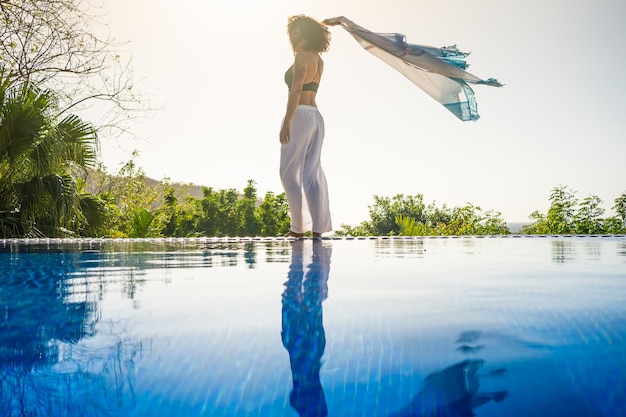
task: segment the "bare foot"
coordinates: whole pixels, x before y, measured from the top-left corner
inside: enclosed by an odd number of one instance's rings
[[[322,236],[322,234],[321,233],[313,232],[312,234],[313,238],[321,238]]]
[[[300,238],[304,237],[304,233],[298,233],[291,231],[289,231],[285,236],[285,237],[289,237]]]

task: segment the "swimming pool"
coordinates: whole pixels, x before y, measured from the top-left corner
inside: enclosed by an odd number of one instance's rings
[[[0,416],[324,416],[500,416],[626,416],[626,237],[546,237],[395,238],[300,240],[269,239],[91,240],[0,241]]]

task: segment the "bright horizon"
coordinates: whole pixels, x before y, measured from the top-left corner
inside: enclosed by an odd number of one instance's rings
[[[331,49],[323,55],[326,65],[317,100],[327,126],[322,162],[328,180],[334,229],[345,223],[353,225],[369,219],[368,206],[373,204],[373,195],[386,196],[423,194],[425,202],[451,207],[472,203],[486,210],[500,211],[507,222],[526,222],[533,211],[547,212],[551,188],[567,184],[580,200],[594,193],[604,201],[605,216],[612,214],[613,200],[626,191],[624,84],[619,81],[626,62],[623,52],[625,3],[618,0],[587,1],[574,5],[566,0],[483,2],[393,0],[382,3],[371,0],[277,0],[271,1],[247,0],[134,0],[105,0],[103,8],[112,38],[128,42],[137,88],[162,110],[130,126],[139,139],[101,137],[101,160],[112,173],[138,149],[137,164],[152,178],[242,191],[249,179],[255,180],[260,198],[268,191],[283,192],[278,173],[279,149],[278,134],[286,103],[287,90],[281,77],[293,59],[286,34],[287,16],[304,13],[320,20],[342,15],[375,32],[402,32],[410,43],[439,46],[456,44],[461,51],[471,52],[468,71],[482,78],[496,78],[506,85],[502,88],[475,86],[480,121],[463,123],[402,76],[361,48],[345,30],[333,26]]]

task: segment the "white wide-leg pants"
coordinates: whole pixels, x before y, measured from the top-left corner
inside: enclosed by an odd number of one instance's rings
[[[324,126],[324,120],[316,107],[303,105],[298,105],[290,129],[290,141],[286,144],[281,146],[280,175],[289,205],[291,220],[291,231],[298,233],[309,231],[320,233],[332,231],[332,226],[330,214],[327,182],[321,166],[321,152],[325,133]]]

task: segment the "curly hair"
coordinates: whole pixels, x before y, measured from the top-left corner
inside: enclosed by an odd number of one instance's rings
[[[307,47],[319,53],[327,51],[330,45],[331,34],[326,25],[325,25],[310,17],[303,15],[296,15],[288,18],[287,33],[289,34],[293,28],[299,28],[301,32],[301,36],[307,40]]]

